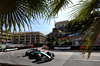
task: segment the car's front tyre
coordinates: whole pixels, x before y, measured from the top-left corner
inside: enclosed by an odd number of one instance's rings
[[[25,56],[28,56],[28,53],[26,51]]]
[[[41,58],[41,62],[46,62],[47,59],[49,59],[45,56],[44,56],[42,57]]]

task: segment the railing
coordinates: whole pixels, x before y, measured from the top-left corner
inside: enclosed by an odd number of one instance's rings
[[[49,46],[49,49],[58,50],[84,50],[88,47],[86,46],[74,46],[68,45],[70,46]],[[93,50],[100,50],[100,45],[99,46],[95,46],[94,45]],[[91,45],[91,47],[92,47],[92,46]]]
[[[9,44],[11,45],[7,44],[9,45],[5,44],[1,44],[0,47],[0,49],[4,50],[5,49],[17,48],[20,49],[25,48],[29,48],[34,45],[32,44],[27,45],[21,44]]]

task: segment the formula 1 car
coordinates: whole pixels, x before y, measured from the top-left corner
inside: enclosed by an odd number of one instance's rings
[[[39,50],[35,52],[30,54],[29,57],[29,58],[34,59],[36,59],[37,62],[44,62],[54,59],[55,56],[54,53],[52,53],[46,50]]]
[[[34,48],[31,48],[25,52],[25,56],[28,56],[32,53],[36,52],[38,49]]]

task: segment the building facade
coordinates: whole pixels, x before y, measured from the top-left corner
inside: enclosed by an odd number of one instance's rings
[[[55,28],[53,28],[52,35],[53,36],[57,38],[58,37],[59,39],[60,34],[64,33],[65,35],[66,33],[66,28],[65,27],[69,22],[67,19],[66,21],[62,21],[55,23]]]
[[[0,33],[0,44],[12,43],[11,42],[10,34],[7,34],[4,32],[3,31],[2,36],[0,31]],[[6,36],[7,35],[8,35],[8,37]]]
[[[18,33],[13,35],[12,43],[15,44],[32,44],[41,43],[45,43],[45,38],[46,38],[44,34],[40,32],[21,32],[23,33]]]
[[[67,20],[66,21],[62,21],[55,23],[55,28],[59,28],[64,27],[70,22]]]

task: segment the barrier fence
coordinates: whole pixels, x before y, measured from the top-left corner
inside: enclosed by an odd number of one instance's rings
[[[0,45],[0,51],[5,51],[7,49],[11,49],[15,48],[22,49],[30,48],[34,45],[28,45],[16,44],[10,45],[2,44],[4,45]]]
[[[49,46],[49,49],[56,50],[84,50],[88,47],[86,46]],[[100,46],[95,46],[94,45],[93,50],[100,50]],[[92,47],[92,46],[91,45],[91,47]]]
[[[7,50],[8,48],[8,50],[16,48],[19,50],[22,49],[33,48],[38,47],[42,47],[43,45],[42,44],[34,46],[33,45],[33,44],[26,45],[20,44],[15,44],[9,45],[4,44],[0,45],[0,50],[1,52]]]

